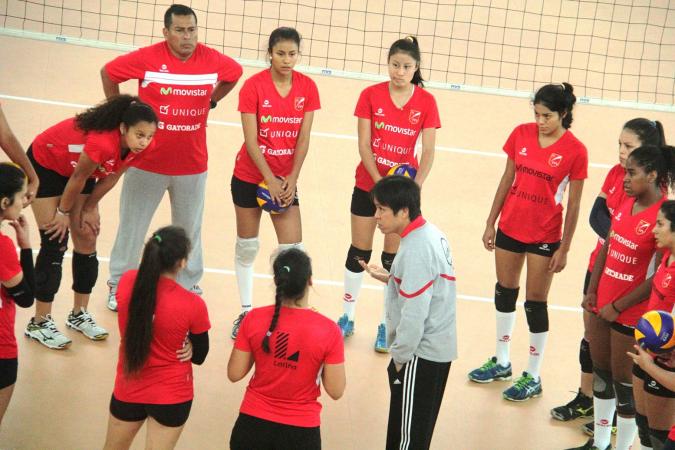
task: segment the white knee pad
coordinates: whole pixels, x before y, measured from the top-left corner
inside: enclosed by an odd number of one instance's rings
[[[304,252],[305,250],[304,246],[302,242],[297,242],[299,243],[283,244],[279,244],[276,252],[277,254],[281,252],[292,248],[296,248],[303,251]]]
[[[260,246],[258,237],[250,238],[245,238],[247,239],[237,237],[235,251],[235,261],[242,266],[247,267],[252,266],[253,263],[258,253]]]

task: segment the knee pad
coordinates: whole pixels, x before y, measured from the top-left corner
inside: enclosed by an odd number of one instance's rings
[[[72,288],[74,292],[82,294],[91,294],[92,290],[95,285],[98,275],[98,267],[99,265],[96,252],[89,254],[84,254],[73,252],[72,269],[73,283]]]
[[[617,403],[616,411],[619,415],[626,416],[631,416],[635,415],[635,405],[632,386],[632,383],[623,383],[614,381],[614,390],[616,395]]]
[[[530,332],[537,333],[547,332],[549,329],[549,321],[547,307],[547,303],[527,300],[524,304],[527,320]]]
[[[669,430],[657,430],[650,428],[649,433],[650,441],[654,450],[660,450],[664,448],[666,443],[668,439]]]
[[[304,246],[302,242],[297,242],[299,243],[283,244],[279,244],[277,248],[277,252],[279,253],[286,250],[293,248],[299,249],[300,250],[304,252],[305,250]]]
[[[515,312],[516,308],[516,303],[519,291],[519,288],[512,289],[503,287],[498,283],[496,283],[495,288],[495,306],[498,312],[507,313]]]
[[[384,250],[381,254],[381,261],[383,268],[390,272],[393,261],[396,255],[396,253],[392,253],[384,252]]]
[[[67,231],[63,241],[51,240],[44,230],[40,230],[40,238],[41,240],[40,249],[36,259],[34,271],[35,273],[35,296],[38,300],[46,302],[52,302],[60,286],[62,274],[62,266],[64,255],[67,249],[68,237]]]
[[[244,267],[251,267],[258,253],[260,245],[258,237],[244,239],[237,237],[235,249],[235,262]]]
[[[371,258],[372,250],[362,250],[355,247],[352,244],[349,249],[345,265],[346,269],[352,272],[356,273],[360,273],[365,270],[360,266],[359,261],[364,261],[367,265]]]
[[[614,392],[612,375],[610,371],[594,367],[593,370],[593,395],[600,399],[612,399],[615,397]]]
[[[589,342],[585,339],[582,338],[580,345],[579,352],[579,360],[582,372],[587,374],[593,372],[593,368],[590,347]]]
[[[636,412],[635,417],[636,424],[638,428],[638,434],[640,442],[643,447],[652,447],[649,433],[650,431],[648,423],[648,418],[641,414]]]

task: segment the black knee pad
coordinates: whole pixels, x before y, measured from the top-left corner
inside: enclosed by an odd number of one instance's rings
[[[608,370],[600,369],[594,366],[593,371],[593,395],[600,399],[612,399],[615,397],[614,392],[613,381],[611,372]]]
[[[579,360],[582,372],[589,374],[593,372],[593,368],[590,347],[589,342],[585,339],[583,337],[580,343],[579,356]]]
[[[383,268],[387,270],[389,272],[391,271],[391,267],[393,263],[396,253],[388,253],[383,251],[381,254],[381,260]]]
[[[650,441],[654,450],[659,450],[664,449],[666,443],[668,439],[669,430],[656,430],[650,428],[649,431]]]
[[[498,283],[496,283],[495,288],[495,304],[496,310],[500,312],[507,313],[515,312],[517,299],[518,298],[519,288],[511,289],[513,288],[506,288],[502,286]]]
[[[359,261],[363,260],[366,264],[370,261],[372,250],[362,250],[357,248],[352,245],[349,249],[345,265],[346,269],[352,272],[357,273],[363,272],[364,269],[360,266]]]
[[[549,329],[549,321],[547,307],[547,303],[528,300],[526,300],[524,304],[527,320],[530,332],[537,333],[547,332]]]
[[[74,292],[82,294],[91,294],[92,290],[95,285],[98,275],[98,266],[97,253],[95,252],[91,254],[84,254],[73,252],[72,267],[73,283],[72,288]]]
[[[649,433],[650,431],[649,429],[648,418],[640,413],[636,412],[635,417],[636,424],[638,428],[638,434],[640,442],[643,447],[652,447]]]
[[[68,231],[61,243],[56,239],[51,240],[44,230],[40,230],[41,246],[35,262],[35,295],[36,299],[46,302],[52,302],[56,293],[57,293],[61,282],[63,257],[67,249],[68,237]]]
[[[621,383],[614,380],[614,390],[616,395],[617,403],[616,412],[622,416],[631,416],[635,415],[635,405],[633,393],[633,387],[631,383]]]

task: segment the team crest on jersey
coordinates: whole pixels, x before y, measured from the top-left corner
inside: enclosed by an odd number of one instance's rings
[[[664,278],[662,282],[662,286],[663,288],[667,288],[669,285],[672,278],[671,274],[669,273],[667,273]]]
[[[421,116],[421,111],[411,110],[409,114],[409,119],[410,123],[414,125],[419,123]]]
[[[641,235],[645,234],[648,230],[651,224],[643,219],[642,218],[636,227],[635,231],[637,235]]]
[[[302,111],[304,108],[305,101],[305,97],[295,97],[294,106],[297,111]]]
[[[551,167],[558,167],[561,163],[563,158],[562,155],[556,154],[557,153],[552,153],[549,158],[548,162]]]

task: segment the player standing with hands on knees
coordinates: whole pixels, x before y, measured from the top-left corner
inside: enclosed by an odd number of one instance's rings
[[[434,160],[436,129],[441,126],[436,102],[432,94],[423,88],[423,80],[420,68],[421,54],[417,39],[411,36],[393,42],[389,50],[387,62],[390,80],[369,87],[362,91],[354,113],[358,118],[358,147],[361,161],[356,170],[355,183],[351,203],[351,242],[346,259],[344,277],[343,315],[337,321],[345,338],[354,334],[356,305],[362,285],[363,271],[359,262],[369,263],[371,257],[376,221],[374,217],[376,210],[369,193],[376,182],[386,175],[393,166],[404,164],[417,171],[415,179],[419,186],[423,184],[430,172]],[[381,261],[384,268],[389,271],[399,245],[399,236],[393,234],[385,236]],[[383,308],[382,318],[378,328],[374,346],[375,351],[384,353],[388,351],[386,343],[386,331]],[[415,154],[416,145],[420,140],[422,151],[419,157]]]
[[[387,341],[392,359],[387,369],[391,394],[386,446],[387,450],[411,449],[422,450],[429,449],[442,400],[451,364],[457,357],[456,320],[456,286],[451,252],[446,236],[422,217],[420,207],[420,188],[412,179],[401,176],[388,176],[378,181],[370,192],[376,208],[375,216],[377,226],[383,234],[396,234],[401,238],[399,251],[393,261],[390,272],[380,266],[360,264],[374,278],[386,283],[385,294]]]
[[[469,380],[480,383],[511,379],[510,344],[516,317],[516,305],[523,266],[527,263],[525,311],[530,332],[529,359],[527,369],[503,395],[506,400],[521,401],[541,395],[542,389],[540,374],[549,327],[547,299],[554,274],[564,270],[577,223],[584,180],[587,176],[588,158],[586,148],[569,130],[573,120],[572,111],[576,98],[569,83],[545,85],[537,91],[533,101],[535,123],[520,124],[512,132],[503,148],[507,156],[507,163],[490,210],[482,240],[486,249],[495,252],[497,283],[495,287],[496,329],[496,355],[488,359],[486,363],[468,374]],[[569,183],[569,191],[563,228],[563,195]],[[499,216],[499,227],[494,228]]]

